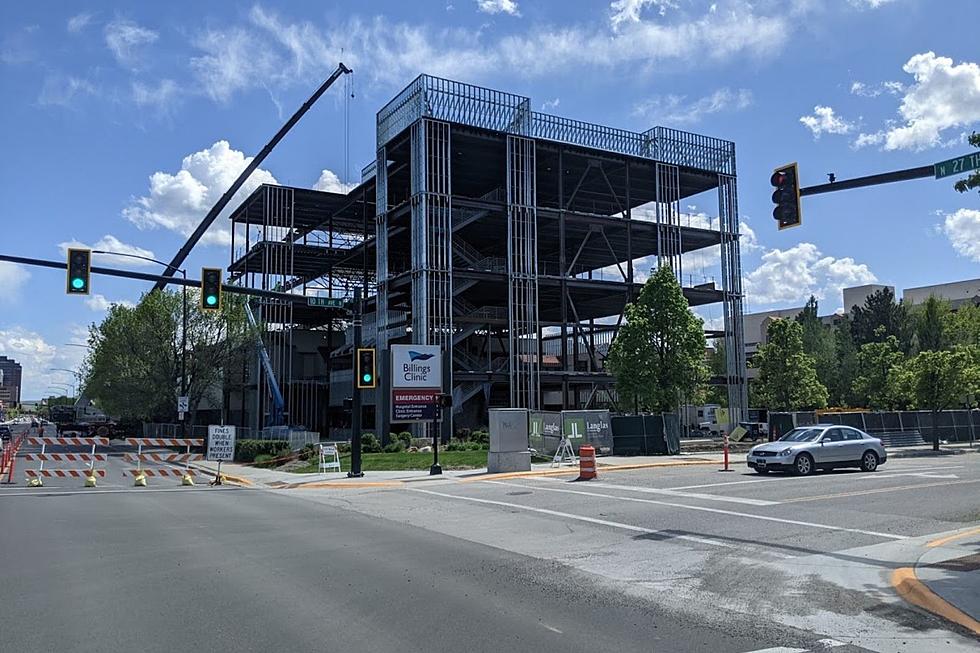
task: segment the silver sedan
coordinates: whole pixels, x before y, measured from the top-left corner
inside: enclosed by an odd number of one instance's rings
[[[752,447],[747,456],[747,465],[762,475],[775,470],[792,472],[802,476],[808,475],[817,469],[829,469],[847,467],[857,467],[867,472],[873,472],[888,459],[881,441],[855,428],[830,424],[819,424],[793,429],[776,441]]]

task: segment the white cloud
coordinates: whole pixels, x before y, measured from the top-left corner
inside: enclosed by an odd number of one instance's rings
[[[855,126],[841,117],[836,115],[832,107],[818,105],[815,106],[813,115],[803,116],[799,119],[801,123],[811,131],[815,139],[819,139],[820,136],[825,133],[834,134],[845,134],[853,130]]]
[[[82,12],[69,18],[66,27],[68,32],[73,33],[78,33],[82,31],[91,23],[93,16],[90,12]]]
[[[440,28],[397,22],[381,17],[366,20],[356,17],[322,28],[307,21],[291,22],[256,5],[249,13],[247,23],[206,31],[194,41],[200,53],[192,58],[191,66],[203,91],[217,101],[227,102],[235,93],[254,88],[286,86],[326,76],[341,57],[365,82],[400,86],[423,70],[431,74],[479,82],[502,75],[534,78],[566,71],[622,67],[634,75],[651,73],[665,60],[691,65],[704,65],[741,56],[770,56],[784,45],[793,29],[788,16],[781,13],[765,14],[744,0],[719,0],[717,10],[690,16],[680,14],[663,23],[642,19],[620,23],[615,31],[610,25],[544,25],[498,37],[489,37],[479,28]]]
[[[881,131],[871,133],[863,133],[859,134],[852,144],[855,149],[873,145],[879,145],[885,141],[885,132]]]
[[[155,258],[153,251],[125,243],[109,233],[91,245],[75,240],[63,242],[58,245],[65,256],[68,248],[83,248],[129,254],[150,258]],[[146,266],[157,265],[151,262],[129,257],[98,254],[93,254],[93,265],[101,262],[122,265],[129,267],[138,266]]]
[[[138,68],[142,52],[144,46],[154,43],[158,39],[158,35],[155,31],[145,28],[130,20],[124,19],[116,19],[107,24],[104,30],[106,44],[119,64],[128,68]]]
[[[22,287],[31,276],[28,270],[23,266],[17,264],[6,262],[0,262],[0,304],[9,303],[15,301],[19,298]]]
[[[477,7],[480,12],[491,14],[504,13],[514,16],[520,16],[519,6],[515,0],[477,0]]]
[[[660,16],[665,16],[668,9],[675,9],[678,7],[676,0],[616,0],[610,4],[610,23],[615,30],[625,23],[636,23],[641,21],[640,13],[648,6],[656,7]]]
[[[171,79],[164,79],[154,86],[138,81],[132,82],[132,96],[135,103],[139,106],[145,106],[154,108],[159,111],[166,113],[179,97],[181,90],[177,83]]]
[[[149,194],[135,199],[123,211],[124,217],[141,229],[164,228],[186,236],[193,232],[206,214],[252,159],[239,151],[232,149],[227,141],[220,140],[208,148],[184,157],[179,171],[174,174],[158,171],[150,176]],[[253,172],[220,216],[202,238],[202,244],[229,245],[231,240],[230,223],[222,219],[250,193],[262,183],[278,183],[271,173],[260,168]]]
[[[980,210],[962,208],[946,216],[941,228],[957,253],[980,264]]]
[[[861,8],[870,8],[875,9],[895,1],[893,0],[849,0],[851,5]]]
[[[341,193],[345,194],[357,185],[353,183],[347,184],[343,183],[333,171],[324,168],[313,187],[314,190],[337,193]]]
[[[541,111],[549,111],[557,109],[560,105],[560,98],[557,97],[552,100],[546,101],[541,105]]]
[[[63,372],[50,372],[51,368],[77,369],[85,355],[85,350],[77,347],[60,347],[49,343],[38,333],[19,325],[0,327],[0,352],[22,364],[22,399],[36,399],[53,393],[45,391],[50,381],[57,376],[59,381],[68,379],[71,375]],[[73,332],[80,328],[76,325]]]
[[[893,95],[897,95],[903,93],[905,89],[904,85],[900,82],[896,81],[887,81],[877,84],[870,85],[859,81],[854,81],[851,85],[850,90],[851,94],[859,96],[872,98],[877,97],[885,93]]]
[[[119,304],[131,307],[136,306],[133,302],[125,300],[119,300],[111,301],[101,294],[93,294],[85,300],[86,305],[92,310],[96,312],[103,312],[108,310],[113,304]]]
[[[49,73],[45,77],[42,87],[37,99],[38,104],[45,106],[69,106],[76,98],[97,93],[94,85],[86,79],[57,73]]]
[[[903,67],[904,71],[914,77],[914,83],[906,89],[898,111],[905,124],[887,129],[884,136],[884,150],[908,149],[920,150],[942,144],[941,135],[944,130],[963,127],[980,121],[980,67],[977,63],[965,62],[955,65],[951,58],[938,56],[931,51],[912,56]]]
[[[772,249],[763,254],[761,265],[743,277],[745,294],[748,302],[755,306],[774,304],[802,304],[811,294],[822,300],[838,304],[841,300],[841,288],[876,282],[877,279],[866,264],[857,264],[852,257],[837,258],[823,255],[814,244],[804,242],[786,250]]]
[[[721,88],[709,95],[687,103],[687,97],[682,95],[673,95],[655,96],[636,105],[633,110],[633,115],[662,124],[681,124],[699,122],[704,116],[726,111],[738,111],[749,107],[753,101],[752,91],[745,89],[737,89]]]

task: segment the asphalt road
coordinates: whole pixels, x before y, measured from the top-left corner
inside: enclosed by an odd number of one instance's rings
[[[3,525],[0,595],[0,634],[3,650],[14,651],[336,651],[572,651],[750,651],[777,635],[745,629],[715,630],[604,586],[598,579],[548,562],[282,494],[231,488],[195,488],[160,490],[43,491],[30,495],[18,490],[0,494],[0,521]]]
[[[975,651],[977,639],[900,600],[887,582],[891,571],[914,560],[931,536],[977,524],[980,512],[974,499],[980,478],[980,456],[972,454],[943,458],[892,460],[876,473],[827,472],[806,479],[719,472],[712,467],[676,467],[602,473],[599,480],[580,484],[558,476],[487,481],[431,480],[381,488],[265,490],[158,485],[144,489],[108,484],[96,489],[2,487],[0,493],[0,649],[16,651],[171,651],[192,647],[225,651],[389,650],[694,651],[741,653],[758,650],[910,653]]]

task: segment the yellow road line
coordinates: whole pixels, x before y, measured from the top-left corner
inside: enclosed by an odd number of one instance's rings
[[[964,532],[932,540],[925,545],[930,548],[942,546],[950,542],[976,534],[980,534],[980,527],[977,527]]]
[[[913,568],[909,567],[895,569],[891,577],[891,585],[904,600],[925,610],[963,627],[971,631],[975,634],[980,635],[980,623],[934,593],[918,579]]]
[[[853,496],[860,496],[869,494],[925,488],[963,484],[978,483],[980,479],[974,479],[970,480],[966,480],[930,483],[882,488],[871,489],[816,496],[809,496],[792,499],[785,499],[780,501],[780,503],[788,503],[812,501]]]

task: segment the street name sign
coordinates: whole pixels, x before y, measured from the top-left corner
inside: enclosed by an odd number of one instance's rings
[[[233,460],[235,448],[236,430],[234,426],[209,425],[208,430],[207,460],[212,461],[225,461],[230,462]]]
[[[410,345],[391,345],[391,421],[396,422],[419,422],[430,421],[436,418],[438,397],[442,390],[442,353],[440,345]]]
[[[346,299],[342,298],[320,297],[316,296],[307,297],[307,305],[314,307],[344,308],[345,300]]]
[[[977,152],[934,164],[935,179],[938,179],[963,173],[972,170],[980,169],[980,152]]]

